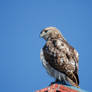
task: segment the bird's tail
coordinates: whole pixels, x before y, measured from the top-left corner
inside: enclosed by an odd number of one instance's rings
[[[78,84],[74,82],[73,83],[73,79],[72,81],[68,76],[67,79],[67,80],[69,83],[70,84],[73,86],[78,87],[76,88],[80,88]]]

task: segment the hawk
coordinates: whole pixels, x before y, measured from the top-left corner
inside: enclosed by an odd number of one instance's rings
[[[80,87],[78,86],[79,84],[78,69],[78,64],[79,56],[77,51],[70,45],[68,43],[65,39],[60,31],[55,27],[48,27],[44,29],[43,29],[40,34],[40,37],[45,39],[46,40],[46,44],[44,46],[41,50],[40,55],[41,60],[43,65],[46,69],[49,75],[50,75],[56,79],[56,83],[58,81],[65,84],[69,83],[69,84],[73,86]]]

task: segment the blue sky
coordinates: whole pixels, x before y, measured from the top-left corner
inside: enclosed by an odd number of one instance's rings
[[[0,3],[0,92],[32,92],[38,89],[44,88],[45,87],[49,85],[53,80],[46,72],[46,71],[43,67],[40,60],[40,50],[46,42],[42,39],[40,39],[39,34],[42,29],[49,26],[54,26],[61,30],[62,33],[67,40],[72,46],[76,48],[80,55],[79,64],[79,69],[80,87],[91,92],[92,90],[92,38],[92,1],[90,0],[1,0]]]

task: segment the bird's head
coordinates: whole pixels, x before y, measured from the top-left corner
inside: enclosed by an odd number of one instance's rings
[[[45,39],[46,40],[58,38],[63,38],[63,37],[59,30],[55,27],[46,27],[48,28],[43,29],[40,34],[40,37]]]

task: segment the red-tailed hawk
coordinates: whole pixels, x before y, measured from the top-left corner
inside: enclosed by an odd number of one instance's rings
[[[40,59],[41,57],[42,62],[48,73],[49,74],[57,80],[55,81],[60,81],[62,83],[66,84],[68,83],[72,85],[73,86],[74,86],[78,87],[79,83],[78,72],[78,59],[79,61],[78,53],[73,47],[69,45],[67,41],[65,40],[63,36],[57,28],[53,27],[50,27],[43,29],[40,34],[40,37],[44,38],[46,41],[46,43],[42,49],[40,55]]]

